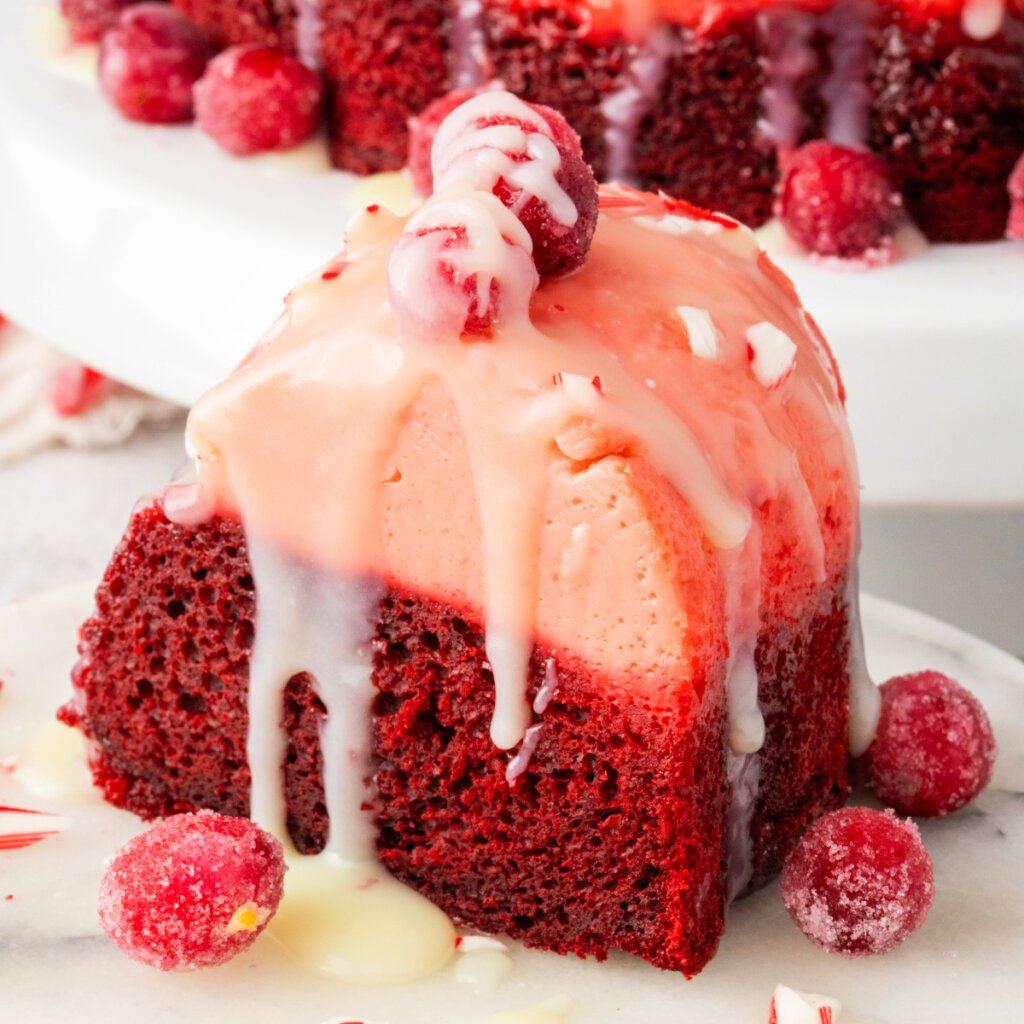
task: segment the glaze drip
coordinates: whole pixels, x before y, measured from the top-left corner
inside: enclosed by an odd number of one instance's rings
[[[806,121],[799,91],[800,81],[817,67],[817,56],[811,44],[817,28],[817,18],[804,11],[779,9],[757,14],[757,24],[761,53],[759,60],[763,70],[765,82],[761,97],[763,115],[761,130],[766,139],[784,153],[799,145],[804,132]]]
[[[635,154],[637,135],[643,118],[656,104],[666,77],[670,60],[680,47],[678,31],[667,25],[659,25],[651,30],[643,42],[631,46],[621,85],[601,101],[600,108],[605,121],[606,169],[606,180],[630,185],[635,184]]]
[[[439,127],[432,149],[432,167],[435,193],[454,186],[490,193],[502,178],[512,190],[521,190],[512,213],[518,212],[532,197],[538,199],[548,207],[554,220],[569,228],[578,220],[578,209],[556,179],[562,159],[552,139],[551,128],[543,117],[510,93],[496,90],[482,93],[458,107]],[[497,119],[502,123],[479,124]]]
[[[867,79],[870,57],[871,27],[876,16],[876,6],[869,0],[840,0],[820,17],[822,27],[829,37],[829,53],[831,70],[820,91],[827,105],[825,135],[828,140],[841,145],[855,147],[863,145],[867,137],[867,125],[871,96]]]
[[[487,49],[482,0],[453,0],[449,43],[454,59],[453,89],[471,89],[481,86],[491,78],[491,63]]]
[[[321,0],[294,0],[295,17],[295,32],[296,48],[300,59],[311,68],[318,69],[322,66],[322,47],[321,36],[323,29],[321,6]]]

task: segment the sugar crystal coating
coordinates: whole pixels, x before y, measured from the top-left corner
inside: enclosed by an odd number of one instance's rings
[[[869,784],[879,798],[901,814],[929,817],[946,815],[966,805],[982,791],[991,779],[997,749],[990,722],[980,702],[955,680],[932,670],[891,679],[881,686],[882,708],[877,734],[863,761]]]
[[[282,844],[247,819],[226,817],[209,811],[170,817],[127,843],[115,856],[100,885],[99,914],[103,929],[128,956],[161,970],[192,969],[222,964],[250,946],[276,911],[283,892],[284,862]]]
[[[246,45],[230,47],[214,58],[195,90],[196,116],[200,128],[230,153],[242,155],[290,148],[313,136],[319,119],[322,91],[319,76],[300,61],[278,48]]]
[[[873,254],[876,262],[890,241],[892,233],[899,224],[902,210],[900,195],[891,182],[884,163],[869,151],[846,147],[823,141],[815,141],[802,146],[791,154],[784,163],[776,211],[790,236],[807,249],[820,255],[848,259],[866,258]]]
[[[898,945],[922,925],[934,897],[933,866],[914,823],[898,819],[892,812],[850,806],[822,817],[809,829],[787,861],[781,879],[782,899],[792,919],[810,940],[827,951],[851,958],[886,952]]]
[[[113,27],[106,31],[100,45],[98,72],[101,87],[116,108],[128,119],[150,123],[173,123],[191,120],[193,113],[193,87],[203,73],[209,56],[207,44],[198,30],[185,18],[162,3],[140,3],[124,10]]]

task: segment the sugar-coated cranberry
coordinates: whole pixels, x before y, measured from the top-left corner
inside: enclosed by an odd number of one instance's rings
[[[68,363],[55,368],[49,379],[48,395],[52,408],[61,416],[68,417],[81,414],[97,402],[108,390],[110,382],[105,376],[97,371],[78,363]]]
[[[801,147],[788,156],[784,162],[777,204],[777,213],[790,236],[801,245],[817,254],[848,259],[866,258],[885,249],[902,217],[902,201],[898,190],[893,186],[883,161],[871,152],[815,140]]]
[[[238,155],[244,155],[290,148],[312,136],[316,129],[320,111],[322,90],[319,76],[302,62],[278,48],[244,45],[229,48],[213,59],[195,91],[197,120],[200,128],[226,150]]]
[[[277,909],[283,892],[284,865],[282,844],[248,820],[203,811],[171,817],[128,842],[114,857],[100,885],[99,914],[104,930],[122,950],[132,958],[162,970],[191,969],[222,964],[251,945]]]
[[[476,268],[478,262],[470,229],[453,219],[448,223],[432,223],[404,233],[393,248],[388,259],[389,296],[396,319],[403,329],[434,339],[464,334],[488,336],[497,322],[520,311],[525,313],[538,280],[537,271],[527,251],[503,235],[498,242],[504,249],[497,261],[484,258],[488,276],[482,280]]]
[[[1008,187],[1011,205],[1006,234],[1008,238],[1024,240],[1024,153],[1018,160],[1009,178]]]
[[[881,713],[876,737],[863,759],[867,781],[879,799],[903,814],[925,817],[941,816],[957,810],[973,800],[991,780],[996,753],[996,744],[989,720],[980,702],[956,681],[936,671],[926,671],[891,679],[881,686]]]
[[[209,57],[208,47],[203,37],[194,25],[167,5],[159,3],[141,3],[124,9],[116,23],[102,36],[99,58],[99,80],[104,92],[121,113],[129,119],[150,123],[175,123],[191,120],[193,113],[193,87],[202,75]]]
[[[461,89],[452,91],[435,100],[409,122],[408,165],[415,191],[422,196],[428,196],[433,192],[432,149],[435,136],[440,125],[453,110],[483,90]]]
[[[853,957],[887,952],[920,928],[932,903],[934,888],[932,863],[914,823],[898,819],[891,811],[878,811],[861,807],[849,807],[832,812],[817,821],[805,834],[784,867],[781,880],[782,900],[795,923],[813,943],[830,952]]]
[[[486,90],[469,100],[477,109],[455,106],[436,131],[432,162],[438,176],[437,188],[459,183],[466,169],[467,156],[481,168],[488,165],[476,157],[482,150],[496,150],[501,159],[514,165],[533,163],[539,172],[516,179],[513,167],[498,175],[490,191],[506,206],[514,212],[532,238],[534,262],[541,277],[561,276],[579,268],[585,261],[597,223],[598,200],[597,187],[593,173],[583,156],[580,139],[561,114],[549,107],[524,102],[502,91]],[[507,151],[487,130],[520,128],[519,145]],[[538,131],[538,118],[547,126],[547,132]],[[483,171],[493,179],[493,170]]]
[[[115,24],[121,11],[138,0],[60,0],[60,10],[68,22],[71,35],[76,42],[92,42],[98,40],[104,32]]]

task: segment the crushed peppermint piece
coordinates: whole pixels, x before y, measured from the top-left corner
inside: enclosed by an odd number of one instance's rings
[[[828,996],[800,992],[779,983],[776,988],[773,996],[768,1020],[768,1024],[838,1024],[841,1007],[840,1001]]]
[[[7,851],[23,849],[36,844],[65,830],[69,823],[66,818],[44,812],[21,808],[5,806],[0,806],[0,851]]]
[[[748,354],[755,377],[766,388],[773,389],[781,385],[788,377],[794,369],[797,350],[796,345],[788,335],[768,322],[762,322],[749,328],[746,333],[748,345]]]
[[[719,350],[719,339],[718,332],[708,310],[685,305],[676,307],[675,312],[686,328],[691,351],[698,358],[712,360],[717,357]]]

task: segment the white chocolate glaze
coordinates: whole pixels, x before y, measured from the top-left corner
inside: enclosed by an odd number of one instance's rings
[[[817,57],[812,45],[812,39],[817,27],[817,20],[812,13],[782,8],[760,12],[756,17],[761,54],[759,59],[764,75],[764,85],[761,96],[763,114],[760,128],[765,138],[783,152],[795,148],[801,140],[806,121],[798,87],[804,76],[816,68]]]
[[[483,21],[483,0],[452,0],[451,25],[449,36],[449,46],[454,58],[453,88],[458,89],[473,89],[485,83],[491,76],[491,64],[488,53]]]
[[[674,29],[667,25],[660,25],[650,30],[643,42],[631,46],[621,84],[601,101],[600,108],[605,121],[605,180],[627,184],[635,184],[635,170],[634,163],[637,132],[644,116],[657,104],[671,58],[680,49],[680,37]]]
[[[496,1014],[487,1018],[484,1024],[567,1024],[574,1003],[568,996],[553,996],[541,1003],[519,1009]]]
[[[86,764],[85,742],[80,732],[52,720],[37,730],[19,754],[13,768],[13,775],[17,782],[34,795],[46,800],[64,800],[68,801],[95,800],[99,797],[92,785],[91,776]]]
[[[457,959],[454,968],[455,979],[458,984],[468,986],[476,991],[485,992],[494,990],[513,973],[514,965],[512,959],[501,949],[470,949],[463,951],[460,946],[460,954]]]
[[[547,206],[553,219],[560,224],[571,227],[578,219],[577,207],[556,179],[562,158],[553,142],[551,129],[546,120],[511,93],[490,89],[459,106],[439,127],[432,149],[432,166],[435,194],[453,185],[489,193],[500,179],[521,192],[513,211],[520,209],[530,198],[537,198]],[[480,122],[498,118],[504,123],[479,126]]]
[[[871,27],[876,16],[876,7],[872,0],[838,0],[821,15],[821,26],[829,37],[830,71],[821,88],[821,94],[827,105],[825,135],[828,140],[846,146],[862,146],[867,138],[867,122],[871,99],[871,93],[867,78],[871,56]]]
[[[374,581],[331,577],[310,566],[298,564],[250,532],[248,548],[257,594],[257,629],[250,669],[248,761],[252,778],[250,815],[290,847],[287,828],[282,771],[287,742],[280,724],[284,691],[289,678],[308,671],[326,710],[321,739],[325,797],[330,825],[325,850],[316,857],[290,857],[286,896],[270,930],[290,956],[311,969],[361,983],[389,984],[426,976],[446,965],[454,949],[455,930],[442,911],[396,881],[376,861],[372,823],[366,813],[370,703],[373,696],[370,636],[382,588]]]
[[[320,69],[322,62],[322,49],[321,36],[323,28],[320,0],[294,0],[295,20],[295,36],[296,46],[300,59],[311,68]]]
[[[849,611],[848,632],[849,641],[848,670],[850,678],[849,705],[849,741],[851,756],[857,757],[863,754],[870,745],[876,733],[881,710],[881,695],[867,668],[860,611],[859,592],[859,574],[854,561],[851,566],[846,602]],[[855,544],[859,549],[859,538]]]

